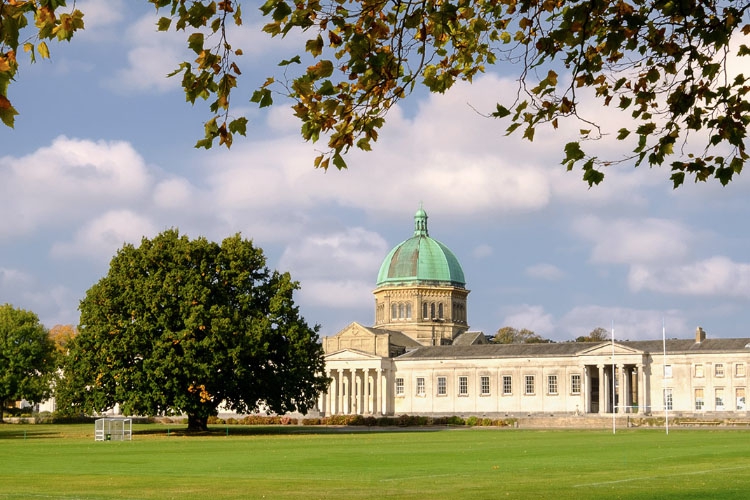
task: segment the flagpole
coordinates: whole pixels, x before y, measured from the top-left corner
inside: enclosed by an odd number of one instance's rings
[[[664,325],[664,319],[662,316],[661,323],[661,337],[662,347],[664,351],[664,369],[661,374],[662,386],[664,394],[664,429],[669,436],[669,407],[667,404],[667,330]]]
[[[612,321],[611,333],[612,357],[612,392],[611,396],[612,402],[612,431],[614,435],[616,432],[616,417],[615,413],[616,409],[616,388],[615,383],[616,379],[615,372],[615,352],[614,329],[614,321]]]

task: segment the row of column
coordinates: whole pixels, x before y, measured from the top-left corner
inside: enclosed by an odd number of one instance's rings
[[[389,410],[388,397],[388,383],[386,371],[382,368],[366,369],[345,369],[327,370],[326,375],[332,379],[328,392],[322,394],[319,401],[319,408],[323,414],[328,415],[342,414],[347,415],[387,415]]]
[[[594,412],[591,406],[591,378],[588,370],[585,370],[587,384],[588,382],[586,409],[587,413],[611,413],[615,411],[619,413],[631,412],[634,403],[632,386],[633,374],[636,373],[636,392],[638,410],[642,412],[645,407],[645,382],[644,365],[631,365],[619,364],[615,365],[615,375],[618,379],[617,388],[613,387],[613,365],[599,364],[595,366],[598,370],[598,411]],[[615,395],[619,395],[619,399]]]

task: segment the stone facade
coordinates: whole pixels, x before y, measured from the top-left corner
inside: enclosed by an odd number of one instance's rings
[[[368,328],[354,322],[332,337],[324,338],[326,373],[332,380],[328,391],[319,398],[319,411],[324,415],[342,414],[381,415],[541,416],[546,415],[650,414],[670,411],[677,415],[703,415],[714,412],[726,417],[749,416],[746,401],[748,369],[750,362],[750,339],[708,339],[700,327],[693,338],[686,340],[490,345],[482,333],[468,331],[466,312],[468,291],[464,286],[461,268],[455,260],[451,271],[462,279],[449,282],[442,276],[405,276],[403,280],[392,273],[375,288],[375,327]],[[400,245],[416,247],[415,241],[440,246],[450,258],[455,259],[448,249],[427,236],[426,215],[421,208],[416,217],[415,236]],[[380,270],[396,268],[401,263],[389,261],[401,248],[393,248]],[[419,255],[408,256],[413,262]]]

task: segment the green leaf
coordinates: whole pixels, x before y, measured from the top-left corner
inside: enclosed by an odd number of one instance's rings
[[[503,118],[511,114],[511,111],[505,107],[497,103],[496,110],[492,115],[493,117],[498,118]]]
[[[283,60],[277,65],[280,66],[286,66],[294,63],[295,64],[301,64],[301,60],[299,55],[297,55],[288,60]]]
[[[201,54],[203,50],[204,42],[204,37],[202,33],[197,32],[192,34],[188,37],[188,47],[192,50],[197,54]]]
[[[162,17],[158,20],[157,25],[157,30],[160,31],[168,31],[171,25],[172,20],[170,18],[166,17]]]
[[[342,155],[337,152],[333,155],[332,161],[335,167],[339,170],[343,170],[347,168],[347,166],[342,156]]]

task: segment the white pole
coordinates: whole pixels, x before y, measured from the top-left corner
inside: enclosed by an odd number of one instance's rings
[[[662,373],[662,385],[664,389],[664,429],[668,436],[669,432],[669,407],[667,404],[667,330],[664,325],[664,319],[662,316],[661,323],[661,337],[662,347],[664,351],[664,370]]]
[[[615,352],[614,329],[614,321],[612,321],[611,337],[612,341],[611,346],[612,344],[612,392],[611,396],[612,402],[612,430],[614,435],[616,432],[616,414],[615,416],[616,407],[615,380],[616,382],[615,369]]]

